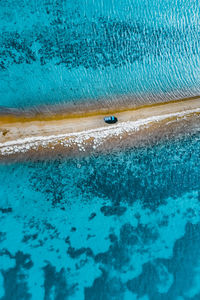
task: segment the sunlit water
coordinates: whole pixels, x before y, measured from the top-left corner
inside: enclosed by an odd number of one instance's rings
[[[108,299],[151,299],[199,299],[200,295],[199,279],[200,275],[200,250],[199,246],[200,218],[200,135],[196,134],[182,139],[165,142],[149,147],[103,155],[71,160],[60,159],[49,162],[15,164],[0,167],[1,254],[0,267],[2,271],[0,279],[2,286],[0,291],[1,299]]]
[[[103,300],[158,300],[200,299],[200,151],[200,134],[185,137],[138,149],[121,150],[108,154],[72,159],[58,159],[53,161],[18,163],[0,166],[0,300],[7,300],[54,300]],[[108,0],[94,1],[90,0],[52,1],[1,0],[0,5],[0,106],[20,108],[49,104],[76,104],[80,103],[109,106],[148,103],[190,96],[199,94],[200,80],[199,42],[200,32],[198,1],[168,0]]]
[[[121,104],[126,105],[128,100],[133,104],[145,103],[168,100],[199,94],[200,79],[199,40],[200,35],[199,12],[199,1],[191,0],[187,1],[177,0],[104,0],[98,1],[88,0],[54,1],[49,0],[31,1],[17,0],[14,5],[12,0],[0,1],[0,105],[11,107],[23,107],[47,104],[70,103],[75,105],[80,102],[91,103],[101,103],[106,106]]]

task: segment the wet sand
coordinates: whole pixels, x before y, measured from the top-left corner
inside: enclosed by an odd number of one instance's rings
[[[166,103],[140,107],[126,110],[108,112],[106,114],[99,111],[95,112],[88,112],[84,114],[77,115],[73,115],[62,112],[50,115],[40,113],[34,116],[5,114],[0,117],[0,160],[3,161],[12,158],[19,160],[27,158],[43,156],[53,157],[56,153],[60,153],[68,155],[72,155],[76,153],[85,153],[110,149],[115,146],[125,144],[129,141],[140,140],[147,140],[151,139],[149,133],[151,132],[152,140],[155,133],[161,135],[168,132],[176,131],[180,124],[185,124],[185,130],[187,130],[186,125],[189,124],[198,129],[198,125],[200,110],[200,98],[194,98],[174,101]],[[113,113],[118,119],[118,123],[113,125],[104,124],[103,116]]]

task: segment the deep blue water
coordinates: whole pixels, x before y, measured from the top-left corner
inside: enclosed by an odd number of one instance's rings
[[[199,70],[200,65],[199,54],[200,25],[199,20],[199,1],[193,0],[103,0],[99,1],[87,0],[60,1],[44,0],[17,0],[14,5],[12,0],[1,0],[0,5],[0,105],[19,108],[44,104],[72,103],[75,105],[80,102],[96,103],[100,101],[105,106],[116,105],[120,103],[127,104],[128,99],[133,104],[167,100],[199,94],[200,79]]]
[[[1,253],[0,260],[1,278],[0,299],[78,299],[118,299],[132,300],[137,299],[149,300],[166,299],[200,299],[200,247],[200,134],[165,142],[147,147],[76,159],[59,159],[52,161],[33,163],[29,162],[0,166],[0,223]]]

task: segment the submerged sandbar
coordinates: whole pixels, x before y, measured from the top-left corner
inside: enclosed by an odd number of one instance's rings
[[[115,146],[124,145],[129,141],[130,144],[136,140],[139,144],[141,140],[149,141],[156,135],[166,134],[175,132],[179,126],[176,124],[181,124],[181,130],[187,130],[191,125],[197,129],[198,125],[200,110],[200,97],[186,99],[153,105],[134,108],[125,110],[124,108],[117,111],[108,111],[104,113],[100,111],[93,112],[77,115],[67,114],[67,112],[56,113],[50,115],[41,113],[29,116],[21,114],[22,115],[6,114],[0,116],[0,160],[6,160],[11,158],[20,159],[44,156],[53,156],[57,153],[66,154],[71,154],[98,151],[105,149],[110,149]],[[104,124],[103,117],[111,113],[115,115],[119,121],[114,125]]]

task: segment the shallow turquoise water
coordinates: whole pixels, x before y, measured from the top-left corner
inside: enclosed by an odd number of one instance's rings
[[[167,300],[200,299],[200,246],[200,134],[197,134],[147,147],[67,160],[62,158],[53,161],[17,163],[9,165],[0,165],[0,300],[42,299],[103,300]],[[98,104],[101,100],[102,106],[106,106],[130,103],[134,104],[168,100],[199,94],[200,80],[199,39],[200,35],[199,14],[199,1],[165,0],[103,0],[99,1],[87,0],[60,1],[42,0],[17,1],[1,0],[0,5],[0,106],[20,108],[49,104],[63,103],[76,105],[81,102]]]
[[[103,0],[99,1],[87,0],[59,1],[44,0],[34,1],[17,0],[13,9],[13,1],[3,0],[0,5],[0,105],[11,107],[27,107],[44,104],[70,103],[76,105],[80,102],[96,103],[101,100],[105,106],[114,105],[123,102],[126,106],[128,99],[133,104],[167,100],[199,94],[200,79],[199,70],[200,65],[199,54],[199,38],[200,34],[199,17],[199,1],[191,0],[186,1],[178,0],[141,0]]]
[[[63,159],[34,163],[14,164],[0,167],[0,199],[1,257],[0,261],[1,277],[0,299],[129,299],[178,299],[199,299],[200,255],[199,245],[200,217],[200,135],[196,134],[178,140],[166,141],[156,145],[143,148],[114,152],[109,155],[101,155],[69,160]]]

